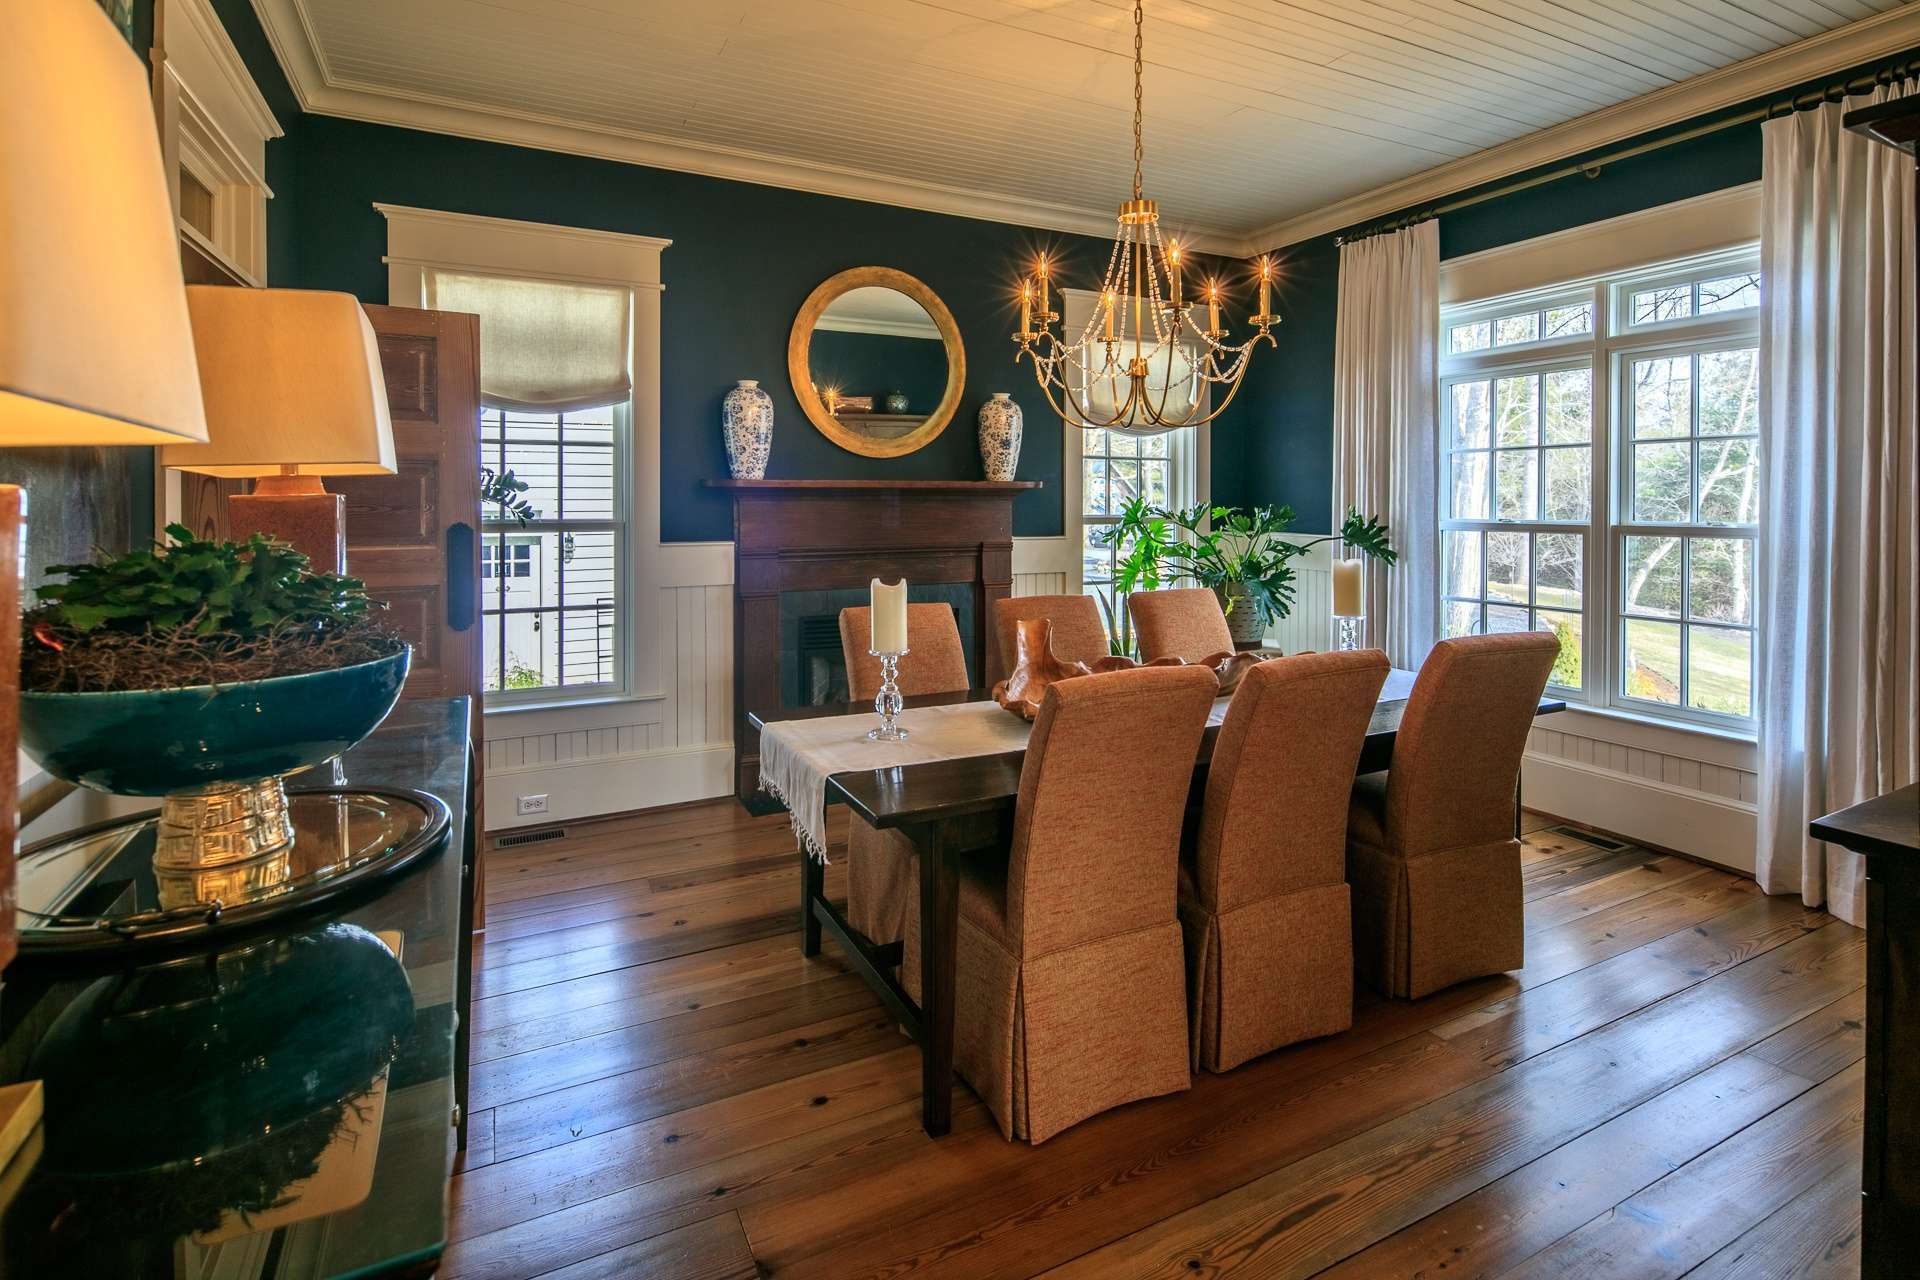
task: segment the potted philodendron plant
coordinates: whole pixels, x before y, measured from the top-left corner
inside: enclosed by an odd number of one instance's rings
[[[1184,509],[1166,509],[1135,498],[1124,507],[1120,520],[1105,531],[1105,542],[1123,551],[1114,575],[1118,593],[1156,589],[1166,582],[1188,582],[1213,589],[1220,599],[1236,644],[1256,643],[1272,623],[1289,615],[1293,603],[1295,571],[1291,563],[1322,542],[1339,542],[1388,566],[1398,561],[1383,523],[1350,509],[1337,534],[1297,541],[1284,536],[1296,519],[1288,506],[1246,509],[1200,504]]]
[[[20,717],[22,747],[53,776],[97,791],[163,797],[155,865],[196,871],[284,852],[293,838],[282,777],[332,758],[366,737],[392,710],[407,675],[411,649],[385,622],[357,579],[309,571],[307,557],[258,533],[242,544],[197,539],[186,527],[171,525],[166,544],[90,565],[53,566],[65,580],[38,588],[38,604],[23,617]]]

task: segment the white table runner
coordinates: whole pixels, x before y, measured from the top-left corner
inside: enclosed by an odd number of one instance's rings
[[[906,709],[897,720],[911,732],[904,741],[871,741],[865,735],[879,723],[874,713],[775,722],[762,729],[760,749],[761,787],[787,805],[797,837],[810,854],[826,862],[826,783],[831,774],[986,755],[1025,749],[1031,724],[990,701]]]
[[[880,742],[865,736],[879,721],[872,713],[772,722],[761,731],[759,784],[788,807],[796,836],[811,855],[825,863],[828,840],[825,820],[827,779],[833,774],[988,755],[1025,749],[1032,725],[991,701],[907,709],[897,719],[912,732],[905,741]],[[1391,671],[1379,697],[1382,702],[1406,698],[1411,690],[1414,672]],[[1209,725],[1219,725],[1231,699],[1216,698],[1209,713]]]

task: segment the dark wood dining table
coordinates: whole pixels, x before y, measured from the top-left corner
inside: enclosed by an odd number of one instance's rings
[[[802,954],[818,955],[824,932],[843,947],[852,965],[922,1049],[922,1120],[929,1137],[945,1136],[950,1130],[960,866],[970,855],[1005,847],[1009,840],[1025,750],[833,774],[828,780],[828,803],[842,803],[874,828],[901,831],[919,852],[921,1000],[914,1001],[891,973],[901,963],[901,943],[876,943],[853,928],[824,892],[824,866],[800,847]],[[1414,673],[1394,670],[1372,715],[1356,772],[1360,775],[1388,768]],[[871,704],[847,702],[748,713],[756,730],[781,721],[837,716],[874,716]],[[1204,734],[1195,764],[1193,804],[1204,790],[1206,772],[1218,733],[1218,713]],[[970,690],[907,698],[908,709],[988,700],[987,690]],[[1541,700],[1536,715],[1564,710],[1565,702],[1549,697]]]

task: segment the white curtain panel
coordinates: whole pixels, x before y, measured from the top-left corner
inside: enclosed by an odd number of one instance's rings
[[[543,413],[566,413],[623,402],[631,396],[630,378],[632,291],[624,287],[521,279],[448,271],[426,272],[426,304],[429,308],[478,314],[481,320],[480,368],[482,401],[487,407]]]
[[[1768,893],[1795,893],[1858,926],[1865,914],[1864,866],[1858,856],[1807,838],[1809,820],[1915,781],[1920,765],[1915,723],[1920,657],[1916,620],[1920,519],[1916,517],[1915,224],[1913,160],[1842,129],[1844,111],[1916,91],[1914,80],[1767,122],[1763,128],[1762,472],[1760,717],[1757,877]]]
[[[1369,561],[1365,576],[1368,643],[1384,648],[1395,667],[1417,668],[1437,636],[1437,442],[1436,431],[1439,252],[1437,221],[1429,221],[1341,246],[1335,355],[1333,516],[1337,525],[1350,507],[1384,520],[1401,561],[1391,570]]]

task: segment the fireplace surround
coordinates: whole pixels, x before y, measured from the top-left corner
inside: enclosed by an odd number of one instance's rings
[[[874,577],[919,584],[912,597],[954,603],[971,674],[983,686],[998,678],[989,622],[993,602],[1012,594],[1012,504],[1016,494],[1039,486],[1031,481],[709,480],[707,485],[729,491],[734,499],[735,610],[734,735],[737,797],[756,810],[772,804],[758,787],[758,734],[747,721],[748,712],[805,704],[806,672],[796,672],[796,654],[789,653],[783,681],[783,649],[798,647],[803,617],[823,618],[844,605],[864,603],[867,585]],[[812,649],[817,653],[824,638],[815,622]]]

